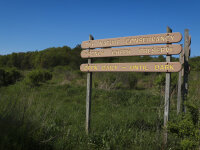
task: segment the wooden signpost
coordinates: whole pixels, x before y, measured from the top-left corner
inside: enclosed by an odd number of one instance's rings
[[[80,65],[80,70],[83,72],[87,72],[87,83],[86,106],[86,133],[88,134],[90,130],[90,123],[91,103],[92,81],[92,72],[166,72],[165,98],[164,115],[164,125],[165,129],[166,129],[167,123],[169,119],[170,94],[170,83],[171,77],[170,72],[179,72],[179,75],[182,70],[182,61],[178,62],[171,62],[171,55],[178,54],[183,54],[182,49],[182,45],[176,44],[172,45],[172,43],[176,43],[181,41],[182,37],[181,33],[172,33],[172,30],[167,26],[167,33],[147,35],[133,36],[117,38],[107,39],[94,40],[94,39],[91,35],[88,41],[83,41],[81,45],[83,49],[88,49],[81,52],[81,58],[88,58],[88,63]],[[131,56],[139,56],[141,55],[166,55],[166,62],[146,62],[124,63],[92,63],[91,58],[106,57]],[[190,41],[191,37],[189,37],[188,33],[188,29],[185,32],[185,37],[184,52],[184,74],[188,72],[188,63],[185,61],[188,61],[189,50]],[[140,46],[141,47],[131,47],[111,48],[114,47],[126,46],[137,45],[149,45],[152,44],[168,44],[166,45]],[[166,146],[167,140],[167,130],[165,130],[164,133],[164,143]],[[187,77],[184,77],[185,90],[187,90]],[[95,48],[103,48],[101,49],[93,49]]]
[[[170,93],[171,75],[170,73],[166,73],[166,77],[165,88],[165,96],[164,111],[164,146],[168,145],[167,144],[167,140],[168,136],[167,131],[167,123],[169,119],[170,102]],[[167,55],[166,58],[166,62],[168,62],[168,64],[171,60],[171,55]],[[167,33],[172,33],[172,28],[171,30],[168,26],[167,28]]]
[[[89,72],[87,74],[87,85],[86,100],[86,134],[90,133],[89,132],[90,126],[90,122],[91,106],[91,101],[92,85],[92,74],[93,73]],[[94,38],[91,34],[89,37],[89,40],[94,40]],[[92,59],[88,59],[88,64],[91,64],[92,63]],[[90,50],[89,48],[88,50]]]
[[[177,102],[177,113],[178,115],[181,111],[182,109],[182,112],[186,112],[186,108],[184,104],[184,103],[187,99],[188,87],[188,82],[189,66],[188,61],[190,56],[191,48],[190,49],[191,41],[191,36],[189,34],[189,30],[187,29],[185,29],[184,40],[184,51],[181,52],[179,59],[179,61],[183,67],[179,73],[178,83],[178,87]]]
[[[181,102],[182,96],[181,97],[182,93],[182,80],[183,72],[183,68],[179,71],[178,80],[178,86],[177,101],[177,114],[179,114],[181,110],[181,104],[182,100]],[[179,61],[181,64],[182,66],[184,62],[184,57],[183,59],[184,55],[184,51],[183,50],[179,56]]]
[[[183,84],[183,95],[182,93],[183,97],[182,95],[183,103],[183,112],[187,113],[186,112],[186,108],[184,104],[184,103],[187,99],[188,87],[188,82],[189,66],[189,62],[188,64],[190,53],[190,48],[191,40],[191,36],[189,36],[189,30],[187,29],[185,29],[184,36],[184,69]]]

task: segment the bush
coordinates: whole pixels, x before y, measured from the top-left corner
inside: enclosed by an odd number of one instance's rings
[[[131,89],[135,89],[137,85],[138,80],[136,76],[134,75],[136,74],[129,74],[127,79],[129,84],[129,88]]]
[[[159,89],[163,88],[165,85],[165,74],[159,74],[157,78],[155,80],[154,85]]]
[[[12,68],[6,69],[0,68],[0,86],[7,86],[11,84],[13,84],[22,77],[21,73],[16,68]]]
[[[158,89],[159,89],[162,94],[163,94],[165,90],[166,74],[164,73],[160,73],[162,74],[159,74],[156,78],[154,82],[154,86]],[[178,74],[176,73],[171,73],[171,78],[170,83],[171,93],[175,92],[177,87]]]
[[[187,110],[188,110],[186,114],[183,114],[183,116],[178,116],[182,118],[177,118],[175,121],[171,122],[168,123],[168,130],[174,135],[180,139],[180,146],[183,150],[190,149],[198,149],[199,142],[200,138],[199,125],[198,126],[199,118],[198,106],[195,105],[191,103],[186,103]]]
[[[30,73],[28,73],[26,81],[26,83],[32,86],[36,86],[40,85],[40,84],[52,79],[52,73],[48,72],[50,71],[42,70],[35,70],[31,71]]]

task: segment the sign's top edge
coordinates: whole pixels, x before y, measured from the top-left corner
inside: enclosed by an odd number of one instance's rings
[[[174,32],[172,33],[165,33],[155,34],[143,35],[131,36],[114,38],[102,39],[93,40],[83,41],[81,45],[83,49],[86,48],[94,48],[111,47],[121,46],[138,45],[153,44],[170,43],[176,43],[181,41],[182,39],[182,34],[179,32]]]
[[[82,41],[84,42],[91,41],[104,40],[115,39],[128,38],[142,36],[152,36],[161,35],[165,35],[170,34],[168,35],[172,34],[170,35],[175,34],[179,35],[178,34],[181,36],[183,35],[179,32],[173,32],[171,33],[162,33],[152,34],[138,35],[129,36],[121,37],[108,38],[102,39],[98,39],[92,40]]]

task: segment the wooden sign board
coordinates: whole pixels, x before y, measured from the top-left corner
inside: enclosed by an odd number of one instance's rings
[[[153,44],[176,43],[180,41],[181,41],[182,37],[181,33],[177,32],[178,33],[165,33],[157,34],[147,35],[133,36],[117,38],[107,39],[94,40],[84,41],[82,42],[81,46],[83,49],[90,48],[94,48],[111,47],[123,46],[138,45]]]
[[[83,64],[80,66],[80,70],[83,72],[178,72],[180,71],[182,66],[181,65],[179,62],[150,62],[146,63],[105,63],[87,64]]]
[[[180,45],[161,45],[157,46],[153,46],[137,47],[133,47],[115,48],[98,49],[94,50],[83,50],[81,53],[81,57],[83,58],[87,58],[104,57],[109,57],[126,56],[131,56],[148,55],[166,55],[179,54],[182,50],[182,46]]]

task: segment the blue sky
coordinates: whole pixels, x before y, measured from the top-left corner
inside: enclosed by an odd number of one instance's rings
[[[165,0],[167,1],[161,0],[156,1],[150,0],[73,0],[0,0],[0,54],[6,54],[14,52],[22,52],[40,50],[50,47],[68,46],[72,48],[89,38],[89,34],[93,35],[95,39],[112,38],[139,35],[163,33],[167,32],[165,27],[170,26],[173,30],[173,32],[180,32],[184,35],[184,29],[188,28],[192,37],[191,56],[200,56],[200,49],[198,45],[200,42],[199,38],[200,34],[200,1],[196,0]],[[183,39],[182,41],[179,43],[183,43]]]

